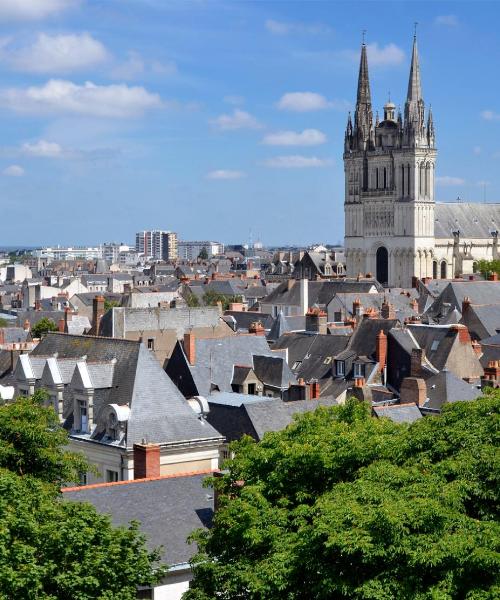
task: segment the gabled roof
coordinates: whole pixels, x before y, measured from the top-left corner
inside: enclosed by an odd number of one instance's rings
[[[214,507],[213,493],[203,487],[203,480],[211,473],[163,477],[153,480],[135,480],[106,485],[86,486],[71,489],[63,494],[63,499],[67,501],[90,502],[99,512],[111,515],[113,524],[127,526],[131,520],[139,522],[141,532],[146,535],[147,544],[150,549],[163,546],[162,560],[169,566],[187,564],[197,548],[187,542],[187,538],[195,529],[210,526]]]
[[[381,406],[374,406],[372,410],[375,415],[380,418],[385,417],[397,423],[411,423],[423,417],[417,405],[413,403],[408,404],[400,404]]]
[[[284,357],[254,355],[253,358],[254,371],[259,380],[266,385],[282,389],[288,389],[292,384],[296,384],[297,380],[288,365]]]
[[[428,399],[424,405],[424,408],[430,408],[439,409],[446,403],[461,401],[469,401],[474,400],[482,395],[481,390],[467,383],[446,369],[427,379],[427,393]]]
[[[279,338],[285,333],[291,330],[287,320],[282,311],[281,310],[278,316],[275,320],[266,338],[270,341],[275,341]]]

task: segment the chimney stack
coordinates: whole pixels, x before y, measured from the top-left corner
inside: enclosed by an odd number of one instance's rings
[[[251,323],[249,329],[249,333],[254,335],[261,336],[265,336],[265,329],[261,321],[256,321]]]
[[[309,282],[307,278],[302,278],[300,281],[300,309],[302,315],[306,315],[309,307],[308,286]]]
[[[415,298],[410,301],[410,306],[412,310],[418,313],[418,302]]]
[[[471,343],[473,349],[477,357],[479,358],[481,357],[483,353],[481,344],[478,341],[474,340]]]
[[[310,400],[320,399],[320,384],[318,381],[314,381],[309,384],[310,388]]]
[[[159,477],[160,475],[160,444],[150,444],[142,443],[142,444],[133,444],[134,472],[134,479],[141,479]]]
[[[413,403],[420,407],[424,405],[427,398],[427,389],[425,380],[419,377],[407,377],[402,380],[400,391],[400,401],[402,404]]]
[[[190,365],[195,365],[196,357],[196,345],[195,336],[192,332],[184,333],[184,340],[183,344],[185,353],[188,361]]]
[[[488,281],[498,281],[498,274],[495,272],[491,273],[490,273],[488,277]]]
[[[425,355],[425,351],[420,348],[412,348],[411,355],[410,375],[413,378],[419,377],[421,373],[422,362],[423,362]]]
[[[25,331],[30,331],[31,327],[31,325],[29,319],[25,319],[24,323],[23,328]]]
[[[58,321],[58,332],[60,333],[64,333],[65,331],[65,320],[64,318],[60,318]]]
[[[465,344],[465,343],[470,344],[471,340],[470,335],[468,329],[465,325],[461,324],[453,324],[450,329],[453,331],[458,333],[458,338],[460,343]]]
[[[357,298],[353,301],[353,305],[352,314],[354,318],[360,318],[361,316],[361,312],[362,308],[361,306],[361,302],[359,298]]]
[[[376,359],[379,364],[379,369],[382,373],[386,365],[387,357],[387,349],[388,345],[387,338],[383,330],[380,330],[376,337]]]
[[[98,335],[100,321],[105,311],[104,309],[105,299],[102,295],[96,295],[93,300],[93,315],[92,328],[91,330],[94,335]]]
[[[463,298],[462,305],[462,315],[464,315],[466,311],[470,308],[471,304],[471,302],[470,297],[467,296]]]
[[[327,314],[323,311],[318,308],[312,308],[307,311],[305,324],[307,332],[312,332],[322,334],[327,334]]]
[[[381,317],[384,319],[395,319],[396,317],[395,313],[394,308],[391,304],[387,302],[385,297],[381,307]]]

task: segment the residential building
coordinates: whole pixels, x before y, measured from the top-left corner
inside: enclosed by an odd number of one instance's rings
[[[213,241],[178,241],[178,255],[179,259],[194,261],[197,259],[202,249],[206,250],[208,258],[219,255],[224,253],[224,246],[222,243]]]
[[[150,257],[154,260],[176,260],[178,256],[178,247],[177,234],[170,231],[154,230],[144,231],[136,233],[136,243],[135,248],[137,253]]]

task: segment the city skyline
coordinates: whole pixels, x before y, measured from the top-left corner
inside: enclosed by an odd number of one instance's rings
[[[30,240],[29,245],[84,244],[109,239],[131,241],[136,230],[167,226],[185,239],[219,239],[227,244],[247,241],[250,231],[266,245],[304,245],[321,240],[333,243],[343,238],[344,175],[342,165],[343,137],[348,111],[353,109],[362,29],[366,29],[373,106],[380,114],[389,94],[396,105],[403,105],[407,87],[414,21],[417,21],[424,95],[434,112],[438,153],[436,200],[497,201],[500,197],[498,132],[500,111],[494,70],[500,48],[494,25],[499,12],[495,3],[357,3],[322,3],[138,2],[92,2],[64,0],[45,4],[27,1],[21,10],[14,0],[8,0],[0,10],[0,123],[3,133],[0,160],[0,244],[7,246]]]

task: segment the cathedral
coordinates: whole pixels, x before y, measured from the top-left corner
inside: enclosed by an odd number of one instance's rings
[[[349,114],[345,135],[344,156],[345,184],[345,256],[348,276],[371,273],[385,286],[398,287],[410,287],[416,278],[451,278],[474,272],[478,260],[498,258],[498,230],[500,226],[500,204],[455,203],[436,203],[434,195],[437,151],[433,118],[430,108],[426,111],[422,90],[416,35],[413,47],[407,95],[403,115],[389,99],[383,108],[383,120],[373,116],[366,44],[362,44],[354,121]]]

